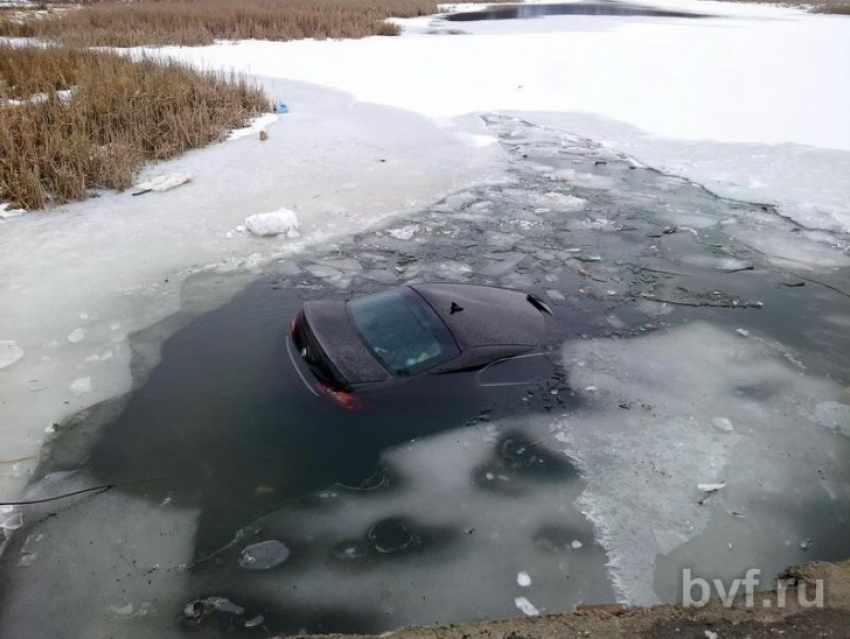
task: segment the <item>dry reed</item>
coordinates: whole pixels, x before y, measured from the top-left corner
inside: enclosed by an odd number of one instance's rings
[[[389,17],[409,17],[436,13],[438,3],[433,0],[137,0],[131,3],[105,0],[46,18],[0,24],[0,35],[43,38],[79,46],[193,45],[208,44],[218,39],[250,39],[287,40],[307,38],[357,38],[372,35],[395,35],[399,33],[398,27],[383,20]]]
[[[113,54],[80,51],[63,47],[13,47],[0,45],[0,200],[29,210],[87,197],[94,188],[124,189],[131,185],[135,175],[146,161],[165,159],[220,138],[228,130],[271,107],[262,91],[238,77],[210,72],[200,73],[171,62],[162,63],[148,59],[134,60]],[[11,100],[25,100],[17,105]]]

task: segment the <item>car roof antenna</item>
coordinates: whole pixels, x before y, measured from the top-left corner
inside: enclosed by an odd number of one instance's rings
[[[452,302],[450,308],[450,315],[464,310],[463,307],[462,307],[455,302]]]

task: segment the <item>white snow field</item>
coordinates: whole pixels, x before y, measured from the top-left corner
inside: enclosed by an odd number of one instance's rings
[[[238,70],[265,76],[300,80],[338,88],[363,101],[391,105],[440,119],[480,111],[521,111],[533,122],[558,126],[626,151],[648,164],[689,177],[734,197],[771,200],[784,205],[784,213],[810,227],[850,230],[850,23],[845,16],[812,15],[796,9],[734,3],[659,0],[642,4],[715,16],[702,19],[604,16],[552,16],[541,19],[450,22],[432,17],[396,21],[406,29],[404,37],[346,41],[240,42],[193,48],[166,47],[147,51],[207,67]],[[445,29],[462,30],[463,34],[447,34]]]

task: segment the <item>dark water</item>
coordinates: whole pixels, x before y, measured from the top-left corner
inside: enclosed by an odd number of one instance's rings
[[[606,16],[637,16],[683,18],[696,18],[707,17],[700,14],[670,11],[626,3],[614,2],[576,2],[560,4],[524,4],[501,6],[495,6],[484,10],[449,14],[445,16],[445,20],[461,22],[471,21],[528,19],[560,15]]]
[[[129,485],[141,479],[158,479],[138,487],[149,499],[171,497],[177,506],[201,506],[202,513],[197,542],[197,556],[203,557],[229,542],[238,529],[281,503],[331,484],[358,487],[374,474],[379,452],[395,444],[460,425],[505,395],[505,387],[489,389],[476,383],[476,374],[466,373],[422,377],[384,395],[370,396],[368,410],[348,411],[307,391],[287,356],[283,335],[306,297],[300,289],[279,287],[274,278],[265,278],[253,284],[220,309],[198,318],[164,342],[161,362],[130,399],[122,414],[108,426],[88,457],[87,467],[105,482]],[[323,290],[322,297],[334,297],[334,290]]]

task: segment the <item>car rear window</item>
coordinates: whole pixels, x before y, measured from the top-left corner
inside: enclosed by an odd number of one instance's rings
[[[460,354],[458,347],[444,323],[428,304],[411,288],[400,288],[353,300],[348,303],[348,309],[359,334],[370,351],[385,368],[396,376],[404,376],[418,373],[455,358]]]

